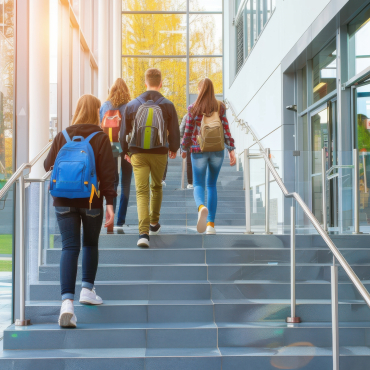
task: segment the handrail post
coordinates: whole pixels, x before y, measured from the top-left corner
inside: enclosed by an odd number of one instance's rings
[[[323,217],[323,228],[326,233],[327,231],[327,211],[326,192],[326,149],[322,147],[322,197]]]
[[[268,166],[266,162],[265,164],[265,234],[268,235],[272,234],[272,231],[271,233],[269,227],[270,217],[270,209],[269,205],[270,193],[270,171]],[[270,149],[268,148],[266,149],[265,149],[268,160],[270,161]]]
[[[332,316],[332,342],[333,364],[333,370],[339,370],[339,326],[338,319],[339,321],[338,314],[338,268],[335,262],[335,257],[333,257],[333,266],[331,266],[331,294]]]
[[[19,178],[19,238],[20,242],[19,255],[19,262],[20,269],[19,276],[20,312],[20,318],[16,320],[15,325],[18,326],[27,326],[31,324],[30,320],[25,319],[25,213],[25,189],[24,174],[22,173]]]
[[[301,321],[299,317],[296,317],[296,259],[295,246],[296,248],[295,229],[296,226],[295,221],[295,217],[296,213],[295,212],[294,201],[293,199],[291,210],[291,225],[290,248],[291,270],[291,316],[286,319],[286,323],[300,323]]]
[[[39,218],[38,249],[38,266],[39,268],[42,264],[43,260],[43,226],[44,216],[43,218],[44,211],[45,201],[44,203],[45,193],[45,185],[43,181],[40,182],[39,197],[40,197],[39,202]]]
[[[239,172],[240,168],[240,159],[238,154],[236,152],[236,159],[237,157],[236,166],[236,171]]]
[[[181,184],[181,189],[184,190],[185,190],[185,170],[186,162],[186,158],[183,158],[182,161],[182,167]],[[189,155],[188,153],[187,155]]]
[[[359,193],[359,168],[358,153],[358,149],[353,149],[353,153],[354,175],[354,192],[355,196],[354,197],[354,230],[353,234],[362,234],[362,232],[360,232],[359,219],[360,204]]]
[[[250,193],[250,164],[249,153],[249,149],[245,149],[244,152],[244,174],[243,172],[244,180],[245,198],[246,220],[246,230],[245,234],[254,234],[251,230],[251,214]]]

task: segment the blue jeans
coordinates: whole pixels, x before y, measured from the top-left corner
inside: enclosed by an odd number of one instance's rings
[[[193,174],[194,196],[197,207],[201,205],[205,205],[205,197],[206,177],[207,169],[208,167],[207,186],[207,207],[209,211],[207,222],[214,222],[217,209],[217,188],[216,186],[218,177],[224,158],[224,151],[219,151],[215,152],[193,153],[192,152],[191,157],[193,169]]]
[[[121,162],[121,195],[119,208],[118,212],[117,225],[120,226],[124,225],[126,217],[128,205],[130,194],[131,181],[133,172],[132,165],[128,162],[122,157]]]
[[[60,264],[60,276],[62,300],[67,299],[74,299],[78,263],[78,259],[81,247],[81,220],[83,227],[83,247],[82,270],[82,287],[93,289],[98,265],[98,242],[103,219],[103,209],[92,209],[90,210],[82,208],[66,207],[56,207],[56,214],[62,240],[62,252]]]

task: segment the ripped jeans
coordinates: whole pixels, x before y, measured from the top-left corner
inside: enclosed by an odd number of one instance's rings
[[[81,247],[81,221],[83,226],[83,245],[82,268],[82,287],[93,289],[98,265],[98,242],[103,220],[103,209],[89,209],[70,207],[55,207],[57,219],[62,239],[62,251],[60,265],[60,276],[62,300],[67,299],[74,299],[76,281],[79,255]]]

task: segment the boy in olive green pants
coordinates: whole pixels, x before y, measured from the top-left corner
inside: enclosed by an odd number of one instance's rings
[[[139,237],[137,246],[149,248],[149,235],[155,235],[159,233],[160,229],[159,219],[162,200],[162,179],[167,165],[167,155],[174,160],[180,145],[180,137],[178,117],[173,103],[164,97],[159,91],[162,86],[162,80],[161,71],[153,68],[146,71],[145,76],[145,83],[147,91],[134,100],[127,104],[121,127],[121,137],[131,136],[128,145],[124,149],[125,153],[130,153],[136,185],[139,226]],[[151,184],[148,183],[151,176]]]

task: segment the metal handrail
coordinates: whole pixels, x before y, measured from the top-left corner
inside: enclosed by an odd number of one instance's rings
[[[14,173],[9,179],[4,186],[0,191],[0,201],[3,197],[11,187],[23,174],[24,170],[29,169],[31,169],[38,161],[50,148],[53,142],[49,142],[39,153],[35,158],[28,163],[23,163]]]
[[[0,200],[4,197],[12,186],[18,181],[19,183],[18,189],[19,193],[19,251],[18,256],[20,268],[19,279],[19,284],[20,308],[19,319],[15,319],[15,326],[26,326],[31,324],[30,320],[25,318],[25,265],[26,267],[25,260],[26,251],[25,240],[25,217],[27,213],[26,211],[25,192],[25,170],[27,169],[31,170],[34,165],[39,161],[46,152],[50,149],[52,142],[50,142],[28,163],[23,163],[15,172],[0,191]],[[42,221],[43,199],[44,197],[41,188],[44,189],[43,184],[51,174],[50,170],[40,179],[34,180],[40,182],[40,196],[42,195],[42,199],[40,199],[39,218],[40,216],[39,229],[39,248],[42,247],[42,228],[43,226]],[[39,250],[39,264],[42,260],[42,251]]]
[[[301,207],[303,211],[327,245],[333,254],[333,264],[331,267],[331,297],[332,319],[332,344],[333,370],[339,370],[339,326],[338,303],[338,267],[336,263],[337,260],[355,286],[368,306],[370,307],[370,295],[369,293],[351,267],[335,245],[327,233],[298,193],[295,192],[289,193],[275,168],[270,160],[269,149],[265,150],[255,134],[248,124],[237,117],[229,102],[225,99],[225,104],[230,108],[235,119],[238,123],[243,125],[247,131],[251,133],[254,139],[258,144],[261,150],[261,154],[265,160],[266,168],[268,168],[279,186],[285,197],[294,199]],[[291,209],[291,302],[291,317],[286,318],[288,323],[296,323],[300,322],[300,318],[295,315],[296,302],[295,289],[295,208],[293,203]],[[357,149],[354,149],[353,157],[355,174],[355,213],[358,213],[359,203],[357,187],[358,171],[358,154]],[[246,171],[246,180],[245,187],[247,190],[250,179],[249,170],[249,149],[245,149]],[[251,235],[250,222],[248,226],[248,207],[250,207],[250,196],[246,189],[246,214],[247,224],[246,233]],[[268,209],[266,206],[266,233],[268,232]],[[355,225],[355,234],[359,233],[358,218]],[[325,148],[322,151],[322,159],[324,163]],[[267,206],[269,200],[267,192],[266,195],[266,204]],[[322,170],[322,178],[326,175],[325,170]],[[268,184],[268,176],[266,176],[266,184]],[[323,193],[323,200],[325,198]]]
[[[294,198],[301,207],[303,211],[330,249],[337,260],[356,287],[368,306],[370,307],[370,295],[369,293],[353,270],[323,228],[317,219],[306,204],[302,199],[299,194],[295,192],[289,193],[284,184],[265,151],[262,149],[263,147],[248,123],[244,122],[244,124],[255,139],[261,149],[261,153],[272,175],[275,179],[285,197],[290,198]],[[233,109],[227,99],[224,100],[228,108],[230,108],[234,116],[237,118]]]

